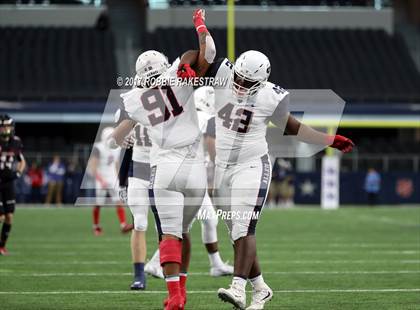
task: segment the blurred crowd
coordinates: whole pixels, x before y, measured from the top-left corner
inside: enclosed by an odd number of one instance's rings
[[[16,188],[17,202],[22,203],[53,204],[57,205],[64,204],[73,204],[79,195],[84,171],[81,164],[77,159],[64,160],[59,155],[55,155],[48,163],[43,165],[37,160],[28,160],[28,167],[23,177],[17,180]],[[272,181],[266,204],[266,208],[276,208],[281,207],[286,208],[294,206],[296,181],[293,165],[290,161],[278,158],[273,161]],[[366,194],[366,202],[372,206],[376,205],[381,188],[381,175],[373,168],[369,168],[365,176],[363,188]],[[94,196],[94,191],[87,196]]]
[[[16,192],[18,203],[42,203],[51,204],[74,203],[79,193],[81,180],[83,176],[83,172],[81,167],[77,160],[64,161],[59,155],[55,155],[47,165],[43,165],[36,161],[28,161],[28,169],[25,175],[17,181]]]

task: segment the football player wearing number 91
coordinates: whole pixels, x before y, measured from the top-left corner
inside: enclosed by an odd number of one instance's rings
[[[193,16],[194,25],[200,37],[200,51],[195,54],[197,58],[189,64],[199,69],[200,74],[228,80],[227,87],[215,90],[216,142],[216,159],[214,196],[216,207],[233,215],[225,218],[234,246],[234,276],[229,289],[218,289],[218,296],[224,301],[233,304],[236,308],[245,309],[246,305],[245,287],[249,279],[253,288],[251,304],[246,309],[252,310],[263,309],[265,303],[272,298],[273,292],[263,279],[257,256],[255,233],[257,222],[265,201],[271,178],[271,166],[266,138],[267,125],[271,121],[290,135],[295,135],[303,142],[334,147],[344,152],[350,152],[354,144],[350,139],[338,135],[331,136],[315,130],[299,122],[288,111],[289,93],[280,87],[268,82],[271,68],[269,59],[261,52],[250,50],[240,55],[233,65],[228,59],[223,58],[208,65],[202,61],[210,35],[204,23],[203,15],[198,9]]]
[[[201,140],[202,136],[198,121],[196,109],[194,104],[193,87],[189,86],[161,86],[164,81],[174,80],[186,72],[191,76],[194,71],[187,65],[182,64],[188,62],[188,53],[183,55],[181,60],[177,60],[170,66],[166,57],[161,53],[150,49],[139,56],[136,63],[138,86],[121,95],[124,110],[131,119],[147,128],[152,144],[150,152],[150,175],[149,196],[151,208],[154,214],[159,240],[160,262],[164,273],[168,291],[168,297],[164,302],[165,309],[183,309],[186,302],[186,282],[190,256],[190,244],[188,233],[192,222],[201,206],[207,186],[206,171]]]

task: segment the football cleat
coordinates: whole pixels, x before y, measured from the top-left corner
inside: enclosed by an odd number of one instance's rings
[[[164,279],[163,270],[162,272],[162,267],[158,264],[151,262],[149,262],[145,265],[144,270],[145,272],[150,275],[154,277]]]
[[[239,309],[244,310],[246,306],[246,292],[233,284],[231,284],[229,289],[220,288],[218,291],[218,296],[222,301],[227,302],[231,304],[237,309]]]
[[[215,267],[211,267],[210,270],[210,274],[212,277],[216,277],[232,275],[234,270],[234,267],[226,263],[222,263],[224,264]]]
[[[182,296],[180,295],[176,295],[169,298],[166,298],[164,302],[164,309],[167,310],[184,310],[184,301]]]
[[[4,256],[8,256],[9,254],[9,253],[5,247],[0,247],[0,255]]]
[[[132,231],[133,227],[134,228],[133,224],[126,224],[122,225],[120,229],[122,234],[125,234],[131,231]]]
[[[143,282],[138,280],[134,280],[130,287],[131,290],[145,290],[146,286]]]
[[[101,236],[103,233],[103,231],[101,227],[97,226],[98,227],[95,227],[93,231],[95,236]]]
[[[186,291],[182,292],[181,290],[182,303],[183,301],[184,308],[186,303],[187,302],[186,297]],[[164,307],[166,307],[167,306],[169,301],[169,297],[167,297],[164,301]]]
[[[273,298],[273,293],[271,289],[267,286],[265,286],[265,287],[259,290],[257,290],[253,289],[252,296],[252,300],[250,306],[245,309],[247,310],[259,310],[264,309],[264,304],[269,301]]]

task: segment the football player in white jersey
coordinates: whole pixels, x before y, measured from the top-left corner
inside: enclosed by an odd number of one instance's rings
[[[194,91],[194,100],[197,111],[199,126],[203,134],[203,139],[205,151],[205,159],[207,171],[207,178],[209,189],[211,189],[213,182],[214,169],[215,145],[214,106],[214,91],[213,87],[207,86],[203,86]],[[222,261],[218,248],[218,239],[217,232],[218,218],[214,208],[208,191],[206,191],[202,205],[197,216],[201,225],[202,241],[208,253],[210,265],[210,275],[216,277],[229,275],[233,274],[233,267]],[[158,277],[161,274],[159,262],[159,253],[157,250],[151,260],[147,263],[145,268],[146,272]]]
[[[204,86],[197,89],[194,94],[194,99],[197,110],[199,125],[202,131],[205,150],[205,154],[207,173],[207,181],[209,189],[206,193],[199,214],[202,215],[199,219],[202,227],[202,241],[206,248],[209,258],[211,267],[210,272],[211,276],[229,275],[233,274],[233,267],[223,262],[218,251],[218,243],[217,232],[218,218],[209,194],[209,190],[211,191],[213,185],[215,150],[215,129],[214,106],[214,89],[210,86]]]
[[[105,204],[108,196],[115,205],[120,224],[121,232],[125,233],[130,231],[132,229],[132,225],[126,223],[125,211],[118,197],[117,173],[119,164],[120,149],[112,149],[108,147],[106,141],[113,131],[113,127],[107,127],[102,130],[100,141],[94,144],[91,158],[88,165],[90,174],[95,178],[96,186],[96,204],[93,209],[93,228],[94,234],[98,236],[102,234],[103,231],[100,225],[100,207]]]
[[[160,278],[164,278],[160,262],[159,250],[156,251],[148,263],[144,266],[146,255],[146,240],[145,233],[147,229],[147,217],[149,204],[148,195],[148,189],[150,173],[149,156],[151,144],[147,129],[129,118],[124,110],[119,109],[116,113],[116,123],[118,124],[108,142],[112,148],[132,146],[132,150],[127,148],[120,170],[120,197],[123,201],[127,201],[134,219],[134,227],[131,238],[131,249],[134,273],[134,280],[130,288],[134,290],[143,290],[147,287],[144,272]],[[208,252],[210,264],[210,275],[215,277],[233,274],[233,267],[223,262],[218,251],[217,227],[218,221],[217,216],[207,191],[199,212],[204,215],[200,221],[202,228],[202,241]],[[214,109],[214,91],[212,87],[201,87],[194,92],[194,98],[197,110],[199,125],[203,133],[203,140],[206,146],[206,164],[209,176],[213,176],[214,164],[214,140],[215,140],[213,111],[208,109]],[[132,158],[133,164],[133,171],[132,176],[128,178],[129,163]],[[212,177],[208,177],[209,187],[213,184]]]
[[[119,109],[116,114],[116,121],[117,125],[113,133],[108,141],[109,147],[116,148],[119,146],[126,148],[119,175],[120,195],[120,199],[128,204],[134,220],[134,226],[132,231],[130,243],[134,274],[134,279],[130,287],[133,290],[144,290],[146,287],[145,266],[146,252],[146,232],[148,224],[148,209],[150,205],[148,197],[148,190],[150,175],[150,169],[149,156],[151,144],[146,128],[137,123],[133,122],[123,110]],[[132,175],[128,174],[132,165]]]
[[[139,82],[139,86],[121,95],[124,108],[131,119],[141,124],[147,128],[152,144],[150,155],[151,172],[149,190],[149,195],[151,207],[154,214],[159,237],[160,261],[164,271],[169,297],[164,301],[165,309],[183,309],[186,302],[186,274],[189,266],[190,250],[191,245],[187,234],[194,218],[201,205],[206,189],[206,177],[201,140],[201,133],[194,104],[192,86],[161,86],[163,82],[173,80],[187,72],[192,71],[188,65],[183,65],[187,55],[170,66],[165,56],[159,52],[151,50],[143,53],[138,57],[136,64],[136,71]]]
[[[214,196],[218,208],[231,214],[225,219],[234,245],[234,277],[229,289],[220,288],[218,294],[221,299],[232,304],[238,309],[246,309],[246,297],[245,288],[248,280],[252,283],[253,290],[251,303],[247,310],[264,309],[264,304],[272,298],[272,291],[263,279],[257,257],[255,233],[257,221],[265,201],[271,178],[271,166],[266,138],[267,125],[271,121],[290,135],[297,135],[301,141],[312,144],[329,145],[344,152],[350,152],[354,144],[350,139],[338,135],[330,136],[315,130],[299,122],[288,111],[289,92],[267,81],[271,68],[268,58],[258,51],[248,51],[239,56],[234,65],[225,58],[210,64],[206,63],[200,55],[205,51],[209,34],[202,18],[197,21],[197,13],[194,13],[193,20],[196,28],[206,29],[205,39],[201,40],[200,51],[196,60],[199,64],[190,63],[200,69],[197,74],[229,80],[227,87],[216,90],[215,110],[216,120],[216,162]]]

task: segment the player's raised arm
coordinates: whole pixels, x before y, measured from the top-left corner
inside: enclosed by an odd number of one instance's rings
[[[198,35],[199,43],[199,51],[192,50],[187,52],[182,56],[178,72],[178,76],[184,78],[188,78],[197,76],[201,77],[205,75],[208,69],[213,62],[215,58],[216,54],[216,49],[214,41],[207,28],[205,24],[205,9],[196,9],[193,14],[193,22]],[[194,67],[194,70],[191,68]]]
[[[196,9],[193,15],[193,22],[196,29],[199,41],[199,53],[197,62],[195,66],[197,76],[204,76],[206,72],[209,67],[213,62],[216,56],[216,49],[214,41],[205,24],[205,9]]]

